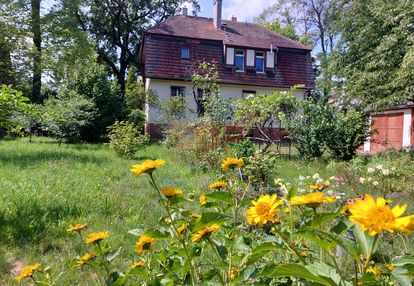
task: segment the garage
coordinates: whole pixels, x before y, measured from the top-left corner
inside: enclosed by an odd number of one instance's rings
[[[413,114],[414,106],[409,104],[382,111],[373,113],[370,118],[371,122],[371,126],[373,133],[364,145],[364,152],[371,153],[375,153],[383,151],[390,148],[399,149],[406,147],[408,147],[414,143],[414,118]]]

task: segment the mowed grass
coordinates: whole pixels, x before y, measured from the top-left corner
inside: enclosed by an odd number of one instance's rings
[[[156,177],[163,186],[170,185],[181,188],[187,192],[197,193],[202,189],[206,189],[214,177],[214,173],[196,172],[192,166],[181,161],[169,150],[156,144],[149,146],[146,150],[138,152],[135,160],[121,159],[105,145],[79,144],[75,145],[59,144],[52,140],[43,138],[36,138],[31,144],[25,139],[0,141],[0,285],[13,285],[14,279],[13,272],[18,271],[22,265],[39,261],[45,266],[51,266],[59,285],[98,285],[90,276],[72,267],[75,257],[82,252],[82,244],[66,232],[67,227],[74,223],[89,223],[89,231],[102,231],[106,230],[110,232],[110,245],[115,249],[122,246],[121,259],[117,259],[120,267],[127,267],[132,262],[134,246],[136,238],[128,233],[129,229],[156,227],[159,217],[163,214],[156,195],[150,187],[146,176],[135,178],[129,170],[132,164],[146,159],[163,158],[168,164],[156,171]]]

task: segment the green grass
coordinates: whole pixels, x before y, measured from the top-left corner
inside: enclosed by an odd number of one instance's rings
[[[44,265],[53,266],[55,276],[61,274],[58,285],[97,285],[92,281],[87,284],[82,276],[74,278],[79,275],[78,270],[65,271],[80,251],[81,244],[76,242],[76,237],[69,236],[66,232],[68,225],[78,222],[88,223],[90,232],[108,230],[111,235],[110,244],[115,247],[123,246],[122,256],[125,264],[129,264],[132,260],[133,247],[136,238],[128,233],[130,229],[156,226],[162,211],[158,203],[156,195],[150,187],[145,176],[134,178],[129,169],[134,162],[149,158],[164,158],[167,162],[166,166],[157,170],[156,175],[162,185],[171,185],[179,187],[188,192],[194,192],[207,187],[215,174],[203,172],[198,174],[190,165],[184,163],[173,155],[171,151],[158,145],[152,145],[145,150],[137,153],[136,161],[121,159],[105,145],[78,144],[74,145],[59,144],[49,139],[39,138],[30,143],[24,139],[14,141],[4,140],[0,142],[0,285],[8,285],[13,283],[13,276],[9,273],[20,264],[32,263],[40,260]]]

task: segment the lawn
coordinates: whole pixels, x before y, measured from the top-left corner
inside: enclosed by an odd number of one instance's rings
[[[130,229],[157,227],[159,218],[163,213],[156,195],[150,186],[145,175],[136,179],[129,170],[131,164],[147,159],[163,158],[167,163],[156,172],[157,181],[163,186],[171,185],[183,189],[187,195],[193,193],[195,197],[206,190],[209,184],[220,176],[218,172],[199,170],[169,149],[157,144],[152,144],[144,151],[137,152],[135,160],[121,159],[104,144],[59,144],[55,141],[45,138],[36,138],[31,143],[26,139],[0,141],[0,285],[13,285],[15,273],[19,271],[23,265],[39,261],[45,266],[50,266],[57,285],[100,285],[98,278],[73,266],[76,258],[83,250],[83,244],[77,241],[77,237],[67,234],[66,229],[72,223],[89,223],[89,231],[109,231],[110,235],[109,242],[114,249],[122,247],[120,257],[114,262],[119,269],[127,269],[132,262],[136,237],[128,233]],[[277,176],[289,182],[298,183],[300,175],[310,176],[317,172],[325,178],[335,175],[359,178],[359,169],[350,169],[356,174],[344,174],[350,171],[349,165],[343,163],[318,161],[307,163],[297,160],[277,159]],[[401,244],[397,243],[389,248],[390,252],[401,254]],[[360,186],[355,179],[348,187],[349,191]],[[411,236],[408,249],[412,251]],[[408,213],[413,213],[412,205]],[[408,199],[412,201],[412,192]],[[192,211],[198,211],[196,205]]]
[[[179,160],[167,149],[155,144],[137,154],[136,160],[121,159],[105,145],[76,144],[72,145],[59,144],[49,139],[37,138],[31,144],[25,139],[15,141],[4,140],[0,141],[0,242],[0,285],[11,285],[14,277],[9,273],[20,270],[21,264],[32,263],[39,260],[45,265],[53,266],[54,274],[58,277],[59,285],[96,285],[93,281],[87,284],[82,276],[75,278],[78,270],[66,271],[78,254],[80,245],[76,243],[76,239],[66,234],[66,228],[73,223],[88,223],[90,232],[108,230],[111,236],[111,244],[115,246],[123,246],[122,252],[123,262],[128,265],[132,260],[128,260],[132,253],[136,238],[128,233],[130,229],[155,226],[161,213],[157,198],[144,178],[134,178],[129,169],[132,164],[147,158],[162,158],[168,162],[157,174],[163,185],[178,186],[187,192],[196,192],[200,189],[206,188],[213,178],[215,174],[203,172],[196,173],[190,166]]]

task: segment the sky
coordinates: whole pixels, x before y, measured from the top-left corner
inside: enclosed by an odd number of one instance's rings
[[[254,18],[258,16],[264,9],[270,7],[278,1],[276,0],[223,0],[223,19],[227,20],[234,16],[238,18],[238,21],[249,22],[253,22]],[[201,9],[199,16],[213,18],[213,8],[214,0],[199,0],[199,2]]]

